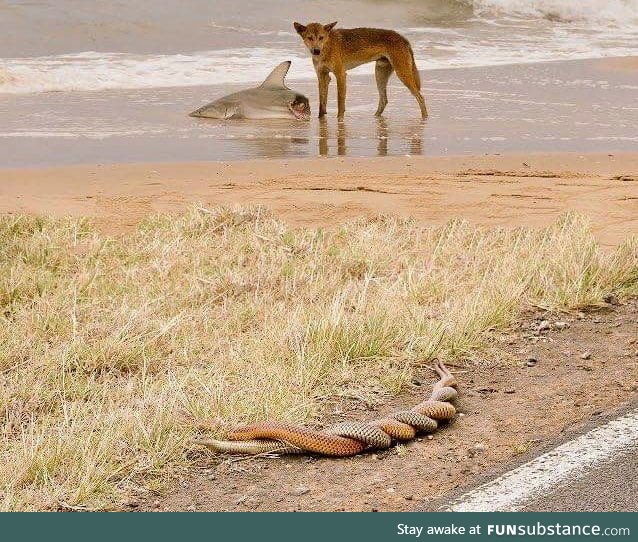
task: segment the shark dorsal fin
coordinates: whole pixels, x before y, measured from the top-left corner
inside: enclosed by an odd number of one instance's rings
[[[285,61],[278,65],[267,77],[261,85],[261,87],[268,88],[287,88],[284,81],[291,64],[291,61]]]

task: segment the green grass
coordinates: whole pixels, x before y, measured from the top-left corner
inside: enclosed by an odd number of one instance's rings
[[[163,487],[180,468],[189,464],[190,438],[204,424],[214,437],[233,424],[270,417],[303,423],[320,414],[323,398],[336,395],[358,396],[370,401],[401,390],[416,367],[436,357],[468,364],[491,347],[489,330],[507,327],[530,304],[558,311],[598,306],[609,293],[621,298],[638,294],[638,239],[634,237],[611,253],[599,250],[585,219],[571,214],[545,230],[482,230],[458,220],[437,228],[422,228],[412,222],[382,217],[345,224],[335,231],[291,229],[260,208],[192,210],[182,217],[156,216],[148,219],[132,234],[110,239],[84,220],[9,216],[0,218],[0,507],[4,509],[111,508],[124,501],[132,490]]]

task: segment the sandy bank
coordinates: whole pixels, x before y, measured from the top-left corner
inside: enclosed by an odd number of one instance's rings
[[[459,216],[484,226],[541,226],[549,224],[565,211],[578,211],[590,217],[597,235],[603,244],[612,245],[638,230],[638,154],[538,154],[522,155],[461,157],[392,157],[381,159],[359,159],[355,158],[165,164],[125,164],[0,170],[0,212],[85,216],[93,217],[105,231],[116,233],[132,228],[142,217],[155,212],[182,212],[189,204],[262,204],[293,225],[314,226],[331,226],[356,217],[385,213],[416,218],[420,223],[437,224]]]

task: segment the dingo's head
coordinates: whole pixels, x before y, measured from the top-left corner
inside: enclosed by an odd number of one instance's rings
[[[296,22],[295,21],[294,26],[296,31],[302,38],[305,44],[314,57],[319,57],[329,39],[330,34],[337,22],[324,25],[317,23],[310,23],[306,26]]]

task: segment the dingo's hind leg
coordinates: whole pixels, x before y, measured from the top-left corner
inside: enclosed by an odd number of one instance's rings
[[[420,91],[421,84],[418,70],[416,66],[411,48],[407,48],[396,54],[390,59],[394,70],[399,78],[410,91],[416,99],[420,109],[422,118],[426,118],[428,114],[425,101]]]
[[[394,69],[388,59],[382,58],[377,60],[375,66],[375,75],[379,96],[378,108],[374,116],[381,116],[388,102],[387,95],[387,87],[388,81],[394,71]]]

